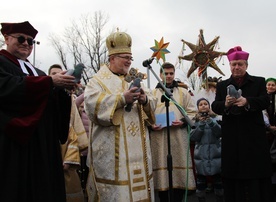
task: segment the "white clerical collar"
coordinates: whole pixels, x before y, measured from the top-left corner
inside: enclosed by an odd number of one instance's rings
[[[25,74],[29,75],[29,73],[26,68],[25,65],[27,65],[33,73],[34,76],[38,76],[38,74],[34,68],[29,62],[21,60],[22,59],[18,59],[18,61],[22,70]]]

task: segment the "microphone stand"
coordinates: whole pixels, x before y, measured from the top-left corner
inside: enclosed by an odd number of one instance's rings
[[[170,100],[167,98],[171,95],[162,95],[161,100],[161,102],[165,102],[166,111],[166,115],[167,133],[167,145],[168,149],[167,160],[167,166],[169,181],[169,202],[173,202],[173,178],[172,174],[173,168],[173,164],[171,152],[170,135],[170,128],[169,111],[169,104]]]
[[[162,95],[161,100],[161,102],[165,102],[166,110],[167,133],[167,145],[168,149],[167,160],[167,166],[169,181],[169,202],[173,202],[173,188],[172,190],[173,184],[173,175],[172,177],[173,164],[171,152],[170,137],[170,131],[169,112],[169,103],[171,99],[173,102],[185,119],[185,120],[187,123],[191,128],[195,128],[194,124],[187,115],[187,114],[184,113],[182,109],[179,105],[175,104],[176,102],[170,90],[167,89],[159,78],[153,70],[150,64],[153,60],[152,58],[143,62],[143,66],[147,67],[153,74],[158,81],[162,88],[162,89],[165,93],[165,95]]]

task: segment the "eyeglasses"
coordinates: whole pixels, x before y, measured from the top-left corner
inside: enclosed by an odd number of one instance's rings
[[[133,61],[133,57],[129,56],[123,56],[117,55],[116,57],[122,58],[128,61],[130,60]]]
[[[16,37],[17,36],[8,35],[14,38],[17,38],[17,41],[21,44],[23,44],[26,40],[28,44],[28,45],[32,46],[35,42],[33,38],[28,38],[30,37],[25,38],[24,36],[20,36]]]

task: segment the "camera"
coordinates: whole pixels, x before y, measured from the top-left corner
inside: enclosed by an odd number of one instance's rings
[[[202,112],[201,115],[203,117],[207,117],[209,115],[208,112]]]

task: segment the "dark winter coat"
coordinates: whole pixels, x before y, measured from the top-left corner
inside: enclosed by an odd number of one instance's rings
[[[265,79],[261,77],[251,76],[247,73],[241,85],[239,87],[232,77],[224,81],[218,83],[215,100],[212,104],[212,110],[216,113],[222,115],[222,122],[221,126],[222,134],[222,173],[224,177],[240,179],[257,179],[270,177],[272,173],[268,143],[266,139],[264,122],[263,118],[262,111],[268,107],[269,102],[266,89]],[[246,98],[248,102],[248,108],[242,107],[235,111],[240,113],[231,113],[231,109],[225,109],[225,101],[227,93],[227,86],[231,84],[237,88],[242,90],[242,96]]]
[[[196,170],[197,174],[208,176],[214,175],[220,173],[221,173],[221,144],[220,140],[221,132],[221,126],[217,123],[215,119],[211,118],[207,121],[203,122],[204,121],[199,121],[195,123],[196,128],[191,130],[190,136],[191,140],[196,142],[194,152],[194,158]]]

